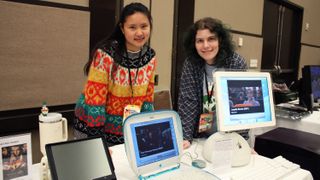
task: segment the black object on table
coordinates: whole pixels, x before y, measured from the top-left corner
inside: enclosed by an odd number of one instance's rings
[[[255,144],[254,148],[257,153],[263,156],[267,157],[272,158],[276,157],[280,155],[290,161],[300,165],[301,168],[310,171],[314,179],[320,179],[320,135],[310,133],[292,129],[283,128],[281,127],[270,131],[256,137],[255,140]]]

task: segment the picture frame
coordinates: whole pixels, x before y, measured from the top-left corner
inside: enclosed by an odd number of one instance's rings
[[[7,180],[19,180],[32,179],[31,169],[32,167],[32,154],[31,137],[31,133],[23,133],[25,134],[20,134],[0,137],[0,148],[2,153],[0,155],[0,162],[1,166],[0,173],[0,179]]]

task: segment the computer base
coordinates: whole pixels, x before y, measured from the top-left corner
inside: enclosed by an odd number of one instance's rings
[[[231,152],[232,150],[231,157],[231,165],[232,167],[241,166],[247,165],[250,161],[251,153],[251,149],[247,141],[241,136],[237,133],[233,132],[229,133],[223,132],[216,132],[207,139],[204,145],[203,150],[203,157],[208,161],[212,163],[215,163],[211,160],[215,159],[212,157],[215,156],[215,151],[216,153],[218,148],[219,150],[219,155],[221,155],[220,153],[226,152],[225,156],[229,156],[228,150],[224,151],[220,145],[218,143],[230,141],[232,142]]]

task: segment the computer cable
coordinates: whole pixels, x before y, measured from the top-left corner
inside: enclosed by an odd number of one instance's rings
[[[193,154],[195,154],[195,156],[194,158],[190,152],[183,153],[185,154],[182,155],[186,155],[191,159],[192,163],[192,166],[198,168],[202,169],[206,167],[206,162],[204,160],[198,159],[199,156],[196,150],[197,150],[198,144],[199,143],[198,140],[194,140],[195,146],[194,151],[193,149]]]

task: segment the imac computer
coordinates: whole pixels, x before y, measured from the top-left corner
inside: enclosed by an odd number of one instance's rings
[[[305,107],[309,110],[311,110],[315,106],[319,106],[320,100],[320,65],[307,65],[302,68],[302,81],[300,85],[299,96],[299,104]]]
[[[230,141],[231,146],[231,166],[242,166],[247,164],[250,160],[251,149],[248,143],[244,138],[234,131],[243,130],[261,127],[274,126],[275,124],[275,118],[273,98],[271,78],[269,73],[259,72],[216,72],[213,74],[214,78],[214,82],[216,105],[216,112],[218,132],[215,133],[207,139],[204,145],[203,154],[204,158],[210,162],[214,163],[212,157],[215,156],[215,146],[219,146],[219,142]]]

